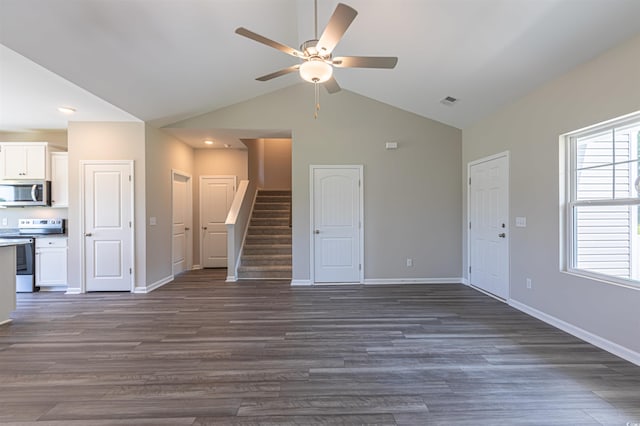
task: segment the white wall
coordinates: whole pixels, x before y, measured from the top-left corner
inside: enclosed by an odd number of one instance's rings
[[[286,190],[291,189],[291,174],[292,144],[291,139],[263,139],[264,147],[264,182],[263,189],[280,190]]]
[[[317,120],[313,118],[313,85],[301,83],[242,103],[174,124],[169,127],[252,129],[292,129],[293,251],[293,279],[309,280],[310,231],[309,196],[309,165],[314,164],[364,164],[365,254],[365,279],[426,278],[448,278],[461,276],[461,175],[461,133],[458,129],[401,110],[345,90],[333,95],[321,94],[322,109]],[[398,141],[400,148],[395,151],[385,151],[385,141]],[[406,257],[414,258],[414,267],[406,268]]]
[[[67,147],[67,130],[42,130],[40,131],[10,132],[0,131],[0,142],[47,142],[52,146],[63,148]]]
[[[180,141],[147,124],[145,128],[146,146],[146,223],[146,285],[152,287],[169,279],[172,275],[172,169],[192,175],[192,186],[195,179],[195,160],[194,149]],[[156,225],[150,225],[149,217],[156,217]],[[192,234],[197,234],[192,225]]]
[[[81,268],[80,246],[84,240],[81,233],[80,224],[80,206],[79,161],[84,160],[133,160],[135,171],[134,184],[135,208],[135,287],[146,287],[146,263],[145,190],[145,156],[145,125],[141,122],[70,122],[68,129],[69,174],[69,215],[68,232],[69,236],[68,245],[68,276],[69,288],[80,288]]]
[[[463,130],[463,170],[466,182],[466,166],[468,162],[507,150],[511,152],[510,204],[511,282],[510,297],[516,301],[640,354],[640,290],[570,275],[560,271],[561,210],[559,189],[563,183],[560,171],[560,135],[587,126],[640,110],[640,37],[636,37],[626,43],[548,83],[511,105],[472,126]],[[527,228],[514,228],[515,216],[527,216]],[[526,289],[525,280],[529,276],[533,281],[533,289]],[[465,245],[467,216],[462,223]],[[467,186],[463,185],[465,216]],[[463,270],[467,270],[466,250]]]
[[[243,140],[243,142],[248,148],[248,167],[249,179],[256,184],[258,189],[283,190],[291,190],[291,184],[292,142],[290,138],[270,138],[266,139],[253,139]]]

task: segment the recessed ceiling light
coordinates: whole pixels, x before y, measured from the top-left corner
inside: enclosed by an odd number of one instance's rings
[[[58,111],[65,114],[69,115],[75,113],[76,110],[74,108],[68,107],[58,107]]]
[[[215,144],[214,143],[214,141],[210,140],[206,140],[205,139],[204,144],[211,145]]]

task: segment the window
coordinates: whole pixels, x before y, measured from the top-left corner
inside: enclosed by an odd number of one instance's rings
[[[568,235],[567,266],[570,271],[623,283],[640,285],[640,114],[566,136],[569,146],[568,182],[567,225]]]

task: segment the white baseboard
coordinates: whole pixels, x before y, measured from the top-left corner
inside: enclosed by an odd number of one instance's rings
[[[192,268],[192,270],[199,270],[203,269],[201,265],[193,265]]]
[[[236,276],[228,275],[226,278],[226,282],[237,282],[238,280]]]
[[[75,295],[82,294],[82,292],[80,288],[68,287],[66,290],[65,294],[71,295]]]
[[[356,282],[348,283],[314,283],[309,280],[291,280],[291,286],[322,286],[345,285],[358,285],[362,284],[369,285],[391,285],[414,284],[459,284],[463,283],[464,278],[395,278],[391,279],[365,279],[363,283]]]
[[[11,323],[12,321],[12,319],[7,319],[3,321],[0,321],[0,326]]]
[[[363,284],[370,285],[386,285],[409,284],[461,284],[463,279],[464,278],[404,278],[382,279],[365,279]]]
[[[174,275],[170,275],[157,281],[151,284],[144,287],[135,287],[133,293],[138,294],[146,294],[161,287],[166,284],[174,280]]]
[[[41,286],[40,288],[40,292],[58,292],[67,291],[67,286]]]
[[[463,277],[461,279],[461,284],[468,285],[470,285],[470,283],[468,279]]]
[[[523,312],[566,332],[578,338],[639,366],[640,366],[640,353],[634,351],[618,344],[610,341],[564,321],[515,300],[511,299],[508,302],[509,305]]]

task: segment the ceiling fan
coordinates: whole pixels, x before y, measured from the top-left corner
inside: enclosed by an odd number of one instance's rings
[[[390,57],[348,56],[333,57],[332,52],[357,15],[357,11],[349,6],[339,3],[336,8],[321,36],[318,36],[317,1],[314,0],[315,30],[315,38],[307,41],[301,45],[299,50],[290,47],[270,39],[242,27],[238,28],[234,31],[238,34],[281,51],[303,61],[299,64],[256,78],[259,81],[267,81],[294,72],[298,71],[303,79],[316,85],[316,111],[319,107],[317,100],[318,94],[317,85],[322,83],[329,93],[334,93],[341,90],[333,74],[333,67],[340,68],[368,68],[391,69],[396,66],[398,57]]]

